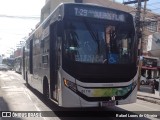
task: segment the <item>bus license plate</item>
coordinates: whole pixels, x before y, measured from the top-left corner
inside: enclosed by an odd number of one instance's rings
[[[102,102],[102,106],[104,107],[111,106],[115,106],[115,104],[116,106],[115,101],[104,101],[106,102]]]

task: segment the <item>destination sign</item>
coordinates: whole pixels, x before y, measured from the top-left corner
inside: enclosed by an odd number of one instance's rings
[[[114,11],[110,10],[105,9],[107,10],[101,9],[102,10],[98,9],[85,8],[81,7],[76,7],[75,6],[74,11],[75,16],[88,17],[102,19],[111,20],[116,21],[125,22],[125,18],[124,14]]]

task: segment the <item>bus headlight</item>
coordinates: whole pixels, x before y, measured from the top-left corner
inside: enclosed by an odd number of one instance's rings
[[[64,85],[75,92],[77,91],[77,85],[74,83],[66,79],[64,79]]]

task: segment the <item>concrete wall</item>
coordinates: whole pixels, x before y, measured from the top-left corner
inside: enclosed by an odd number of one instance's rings
[[[135,8],[121,4],[122,3],[115,2],[111,0],[83,0],[83,3],[92,3],[104,6],[105,7],[117,9],[124,11],[126,11],[132,13],[135,11]]]
[[[74,2],[74,0],[46,0],[46,4],[45,5],[41,10],[41,22],[43,22],[45,18],[47,18],[48,15],[61,3],[70,2]]]

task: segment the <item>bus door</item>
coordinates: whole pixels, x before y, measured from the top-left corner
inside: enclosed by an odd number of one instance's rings
[[[23,79],[25,79],[25,47],[23,47],[22,60],[22,71]]]
[[[59,61],[59,55],[58,44],[59,46],[58,42],[59,44],[58,40],[57,31],[58,25],[57,27],[57,22],[56,22],[52,24],[51,23],[50,30],[50,84],[51,98],[57,101],[58,101],[58,77]]]
[[[33,39],[31,39],[30,41],[30,45],[29,48],[30,46],[29,57],[29,70],[30,74],[33,74]]]

